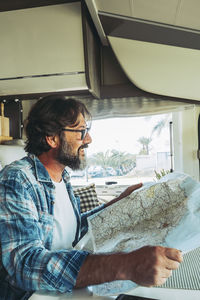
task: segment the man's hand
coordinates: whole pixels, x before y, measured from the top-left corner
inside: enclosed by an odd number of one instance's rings
[[[124,277],[123,273],[118,276],[122,276],[122,279],[129,279],[140,285],[145,286],[155,286],[164,284],[168,277],[171,277],[172,271],[178,268],[183,259],[181,251],[171,248],[167,248],[159,246],[146,246],[139,249],[128,254],[124,262],[125,263],[124,268]]]
[[[130,280],[142,286],[155,286],[164,284],[167,278],[171,276],[173,270],[178,268],[183,259],[180,251],[172,248],[166,248],[159,246],[146,246],[129,253],[120,253],[100,255],[88,255],[81,268],[78,275],[76,285],[78,288],[96,284],[118,280]]]
[[[143,184],[141,183],[133,185],[132,185],[125,189],[124,192],[123,192],[117,197],[109,202],[105,204],[105,207],[107,207],[116,202],[128,196],[134,191],[142,187]]]

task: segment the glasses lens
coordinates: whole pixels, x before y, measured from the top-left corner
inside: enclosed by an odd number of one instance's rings
[[[83,130],[82,129],[82,134],[81,139],[83,140],[86,136],[90,129],[91,128],[87,128]]]
[[[86,129],[82,130],[81,134],[82,133],[81,139],[83,140],[84,139],[86,135],[88,130],[87,131],[87,127]]]

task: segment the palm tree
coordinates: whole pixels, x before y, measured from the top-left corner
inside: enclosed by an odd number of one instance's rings
[[[112,155],[112,167],[115,169],[119,169],[124,172],[122,173],[126,173],[128,172],[134,168],[136,164],[136,155],[134,154],[129,154],[131,153],[122,152],[117,150],[113,150],[111,151]]]
[[[114,149],[110,151],[108,149],[105,153],[103,152],[99,152],[94,154],[89,158],[88,159],[88,165],[94,165],[103,167],[105,169],[108,167],[112,167],[113,169],[130,170],[134,167],[135,167],[136,155],[124,152],[122,152]]]
[[[150,136],[149,138],[142,136],[144,137],[140,137],[138,140],[139,143],[142,144],[142,151],[141,149],[140,154],[144,154],[149,155],[149,144],[151,143],[152,139]]]
[[[110,152],[108,149],[105,153],[103,152],[99,152],[92,155],[89,159],[89,165],[98,165],[103,167],[104,168],[108,167],[110,164],[112,160],[111,155],[110,157]]]
[[[171,114],[165,114],[167,115],[163,115],[165,116],[159,121],[158,122],[153,128],[151,133],[151,137],[154,133],[157,133],[157,136],[159,136],[164,128],[165,128],[170,121],[171,119]]]

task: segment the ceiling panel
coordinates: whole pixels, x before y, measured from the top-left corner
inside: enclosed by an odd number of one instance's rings
[[[63,3],[72,2],[76,2],[79,0],[14,0],[16,1],[10,0],[0,0],[0,12],[14,10],[29,8],[36,7],[51,5],[59,4]]]
[[[186,27],[195,29],[200,30],[200,1],[198,0],[182,0],[180,5],[179,10],[177,13],[176,25]]]
[[[95,3],[98,10],[103,11],[110,13],[122,15],[127,16],[131,16],[132,12],[131,7],[131,0],[110,0],[95,0]]]
[[[155,21],[158,22],[170,24],[174,24],[176,16],[176,12],[178,4],[181,1],[177,0],[147,0],[131,0],[133,9],[132,16],[138,18]]]
[[[97,15],[106,39],[107,37],[118,61],[131,82],[144,91],[162,95],[184,98],[198,100],[200,101],[200,90],[199,86],[200,70],[200,0],[98,0],[85,0],[96,5]]]
[[[200,10],[200,0],[122,0],[95,0],[90,3],[94,2],[96,7],[97,11],[102,11],[106,13],[121,15],[146,20],[183,27],[200,30],[200,16],[199,18]],[[86,2],[90,2],[90,0],[86,0]]]

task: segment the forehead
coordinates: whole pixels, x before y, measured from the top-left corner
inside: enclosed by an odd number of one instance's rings
[[[79,114],[75,123],[74,122],[74,126],[82,125],[86,125],[86,121],[83,115],[81,114],[83,113],[79,113]]]

